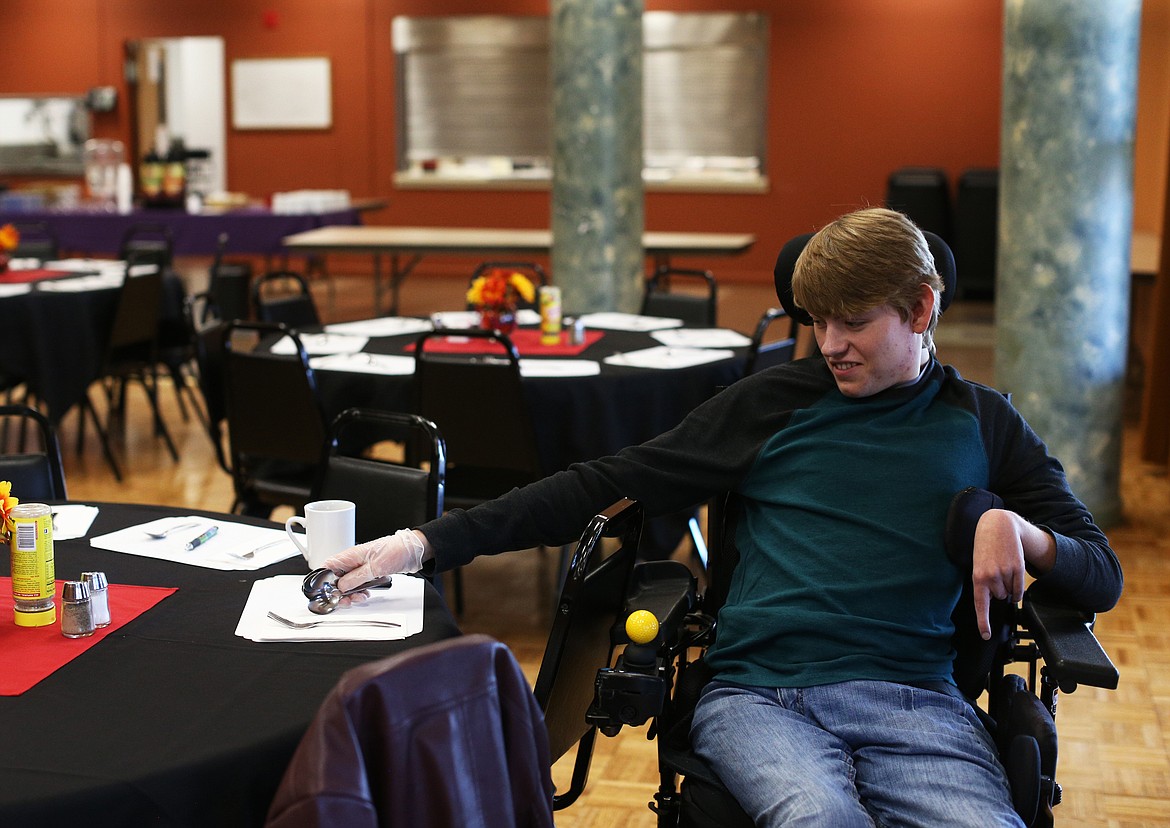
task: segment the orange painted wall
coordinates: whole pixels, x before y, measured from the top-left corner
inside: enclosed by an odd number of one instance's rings
[[[998,164],[1002,8],[989,0],[761,0],[751,1],[646,0],[646,10],[761,10],[771,20],[768,163],[770,190],[767,194],[646,194],[646,229],[756,233],[760,241],[749,254],[735,259],[684,262],[711,267],[724,279],[768,279],[776,249],[789,235],[808,230],[853,207],[882,202],[888,172],[902,164],[941,166],[954,178],[966,167]],[[549,193],[396,190],[393,186],[393,64],[390,39],[391,18],[400,14],[547,14],[548,0],[109,0],[4,0],[4,49],[0,51],[0,92],[81,92],[96,85],[117,85],[125,93],[121,65],[124,40],[152,36],[222,35],[228,61],[245,57],[327,55],[333,60],[333,127],[322,131],[238,131],[228,128],[228,179],[230,188],[260,197],[294,188],[346,188],[356,195],[387,196],[389,207],[367,217],[370,223],[464,226],[546,227]],[[116,113],[98,118],[98,135],[130,137],[125,94]]]

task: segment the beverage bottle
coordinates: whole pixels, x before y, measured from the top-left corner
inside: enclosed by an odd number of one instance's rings
[[[15,623],[22,627],[38,627],[56,623],[54,549],[52,532],[53,522],[49,505],[36,503],[21,503],[12,509],[10,516],[15,526],[10,542],[11,554],[11,568]]]

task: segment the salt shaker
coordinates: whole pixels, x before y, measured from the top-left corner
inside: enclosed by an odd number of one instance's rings
[[[89,589],[88,584],[83,581],[65,581],[63,585],[61,627],[62,635],[69,638],[80,638],[94,634],[95,628]]]
[[[584,344],[586,336],[586,328],[584,319],[578,316],[573,322],[570,338],[571,344],[578,345]]]
[[[81,579],[89,586],[92,613],[95,627],[99,628],[109,626],[111,619],[108,600],[108,580],[103,572],[82,572]]]

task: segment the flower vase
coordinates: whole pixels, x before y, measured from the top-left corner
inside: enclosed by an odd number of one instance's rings
[[[511,334],[515,327],[515,319],[516,309],[512,306],[502,306],[498,307],[480,307],[480,328],[484,330],[495,330],[506,335]]]

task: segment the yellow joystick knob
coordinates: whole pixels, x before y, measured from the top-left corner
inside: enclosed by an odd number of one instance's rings
[[[629,615],[625,623],[625,630],[630,639],[637,644],[645,644],[654,640],[658,634],[659,624],[654,614],[646,610],[636,610]]]

